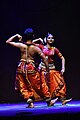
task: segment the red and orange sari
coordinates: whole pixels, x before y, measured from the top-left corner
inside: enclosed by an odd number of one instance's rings
[[[48,60],[49,66],[49,73],[50,81],[46,81],[50,91],[51,95],[52,98],[57,97],[57,96],[61,98],[64,98],[66,95],[66,85],[64,79],[64,78],[61,74],[60,72],[55,69],[54,60],[54,55],[57,54],[60,58],[62,55],[58,49],[54,47],[49,48],[45,47],[44,47],[43,51],[45,55],[47,60]],[[42,72],[42,77],[41,75],[42,79],[46,79],[44,74],[45,72],[45,66],[43,62],[41,62],[40,67],[38,68],[40,68]]]

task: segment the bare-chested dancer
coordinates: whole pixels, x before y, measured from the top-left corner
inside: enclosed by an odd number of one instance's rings
[[[33,43],[32,42],[34,36],[34,32],[32,28],[27,28],[24,33],[26,37],[26,39],[24,40],[22,40],[22,36],[18,34],[15,35],[9,38],[6,42],[7,43],[20,49],[21,53],[21,58],[18,65],[16,72],[16,91],[18,88],[20,92],[26,101],[27,101],[28,105],[29,108],[33,108],[34,106],[33,102],[37,97],[38,96],[47,102],[47,105],[50,106],[55,105],[53,104],[57,101],[57,97],[55,100],[51,100],[51,96],[46,83],[44,79],[43,82],[40,78],[40,74],[36,67],[36,59],[37,61],[39,57],[42,59],[46,67],[46,73],[48,76],[49,69],[48,64],[44,55],[40,48],[38,47]],[[15,40],[16,36],[19,40],[19,42],[15,42]],[[25,42],[20,42],[23,41]]]

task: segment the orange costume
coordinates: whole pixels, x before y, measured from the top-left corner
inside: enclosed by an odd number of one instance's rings
[[[51,95],[52,98],[57,96],[61,98],[59,99],[65,99],[66,93],[66,85],[64,79],[64,78],[61,74],[60,72],[55,69],[54,60],[56,59],[54,59],[56,54],[57,55],[58,55],[59,58],[63,56],[62,55],[58,49],[54,47],[49,47],[49,48],[45,46],[43,50],[44,55],[45,54],[47,61],[48,59],[49,67],[49,71],[50,75],[49,78],[50,76],[50,81],[46,81],[50,91]],[[42,71],[42,79],[46,78],[45,77],[44,73],[45,71],[45,66],[43,62],[42,61],[39,67]]]
[[[37,101],[43,99],[46,101],[51,98],[50,93],[48,91],[48,86],[47,86],[45,81],[44,79],[42,80],[40,76],[40,74],[36,68],[35,65],[34,61],[30,60],[27,64],[26,60],[21,59],[20,63],[19,64],[16,72],[16,76],[15,89],[20,91],[24,98],[24,99],[28,100],[27,99],[31,98],[33,100]]]

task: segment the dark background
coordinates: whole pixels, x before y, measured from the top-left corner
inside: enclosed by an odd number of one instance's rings
[[[66,70],[64,75],[66,84],[67,86],[67,97],[72,97],[74,101],[75,100],[80,100],[80,47],[79,43],[80,39],[80,29],[79,25],[80,21],[79,15],[80,17],[80,5],[79,1],[75,0],[15,0],[17,1],[11,0],[13,1],[7,0],[1,0],[0,3],[0,102],[13,102],[20,101],[23,99],[14,91],[15,74],[19,58],[20,58],[20,52],[18,49],[6,44],[5,42],[8,38],[17,33],[18,33],[23,36],[23,34],[24,30],[28,27],[32,27],[34,30],[36,34],[36,38],[40,37],[44,38],[47,33],[47,32],[51,32],[54,35],[55,39],[55,45],[61,52],[65,58],[66,62]]]

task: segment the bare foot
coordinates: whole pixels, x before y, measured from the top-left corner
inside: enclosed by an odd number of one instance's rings
[[[68,99],[67,99],[62,102],[62,105],[64,105],[72,100],[72,98]]]
[[[34,108],[34,104],[32,103],[31,103],[25,108]]]
[[[51,100],[50,103],[48,103],[49,108],[51,106],[52,106],[57,102],[58,98],[54,98],[56,99]]]

